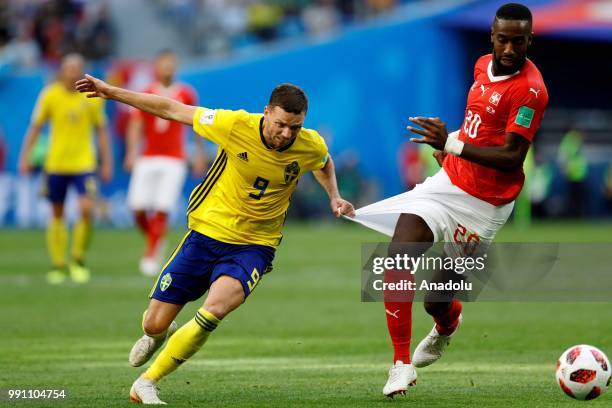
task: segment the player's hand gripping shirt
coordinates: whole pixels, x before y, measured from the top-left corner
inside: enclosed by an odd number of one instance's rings
[[[474,71],[474,82],[468,94],[464,120],[460,130],[459,139],[465,143],[480,146],[499,146],[504,145],[507,133],[514,133],[532,141],[539,126],[548,102],[548,94],[542,77],[538,68],[528,59],[520,71],[512,75],[494,77],[492,73],[492,54],[481,57],[477,62]],[[470,194],[494,205],[501,205],[513,201],[521,191],[524,181],[524,174],[522,168],[508,172],[504,172],[474,163],[456,156],[448,155],[444,162],[444,167],[453,184]]]
[[[132,114],[136,117],[140,117],[143,121],[143,136],[144,134],[143,156],[169,156],[184,160],[185,156],[184,125],[175,121],[169,121],[139,110],[134,110]],[[196,105],[196,93],[190,86],[180,83],[176,83],[167,88],[159,84],[152,84],[144,92],[164,96],[176,100],[188,105]]]
[[[198,108],[193,119],[193,127],[196,133],[216,143],[220,147],[217,155],[204,180],[191,193],[188,206],[189,228],[223,242],[237,244],[254,244],[277,246],[282,238],[281,231],[292,194],[301,175],[309,171],[321,169],[327,161],[328,151],[323,138],[314,130],[302,129],[293,143],[279,150],[270,149],[265,145],[261,129],[263,114],[251,114],[245,111],[217,110]]]
[[[96,166],[96,152],[93,137],[93,129],[103,125],[106,121],[103,105],[103,100],[99,98],[87,98],[84,94],[67,90],[63,84],[56,82],[44,88],[39,97],[33,116],[33,122],[40,125],[48,121],[50,122],[49,146],[44,165],[45,171],[49,173],[68,174],[75,174],[95,171]]]

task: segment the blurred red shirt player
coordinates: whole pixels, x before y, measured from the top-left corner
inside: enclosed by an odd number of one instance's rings
[[[128,205],[134,212],[136,224],[146,237],[147,241],[145,252],[140,262],[140,271],[147,276],[154,276],[159,272],[160,260],[163,254],[168,215],[173,209],[182,190],[187,172],[187,165],[185,143],[185,127],[180,123],[166,120],[135,109],[130,115],[127,133],[127,148],[124,166],[126,170],[132,171],[128,192]],[[158,54],[154,63],[155,81],[146,88],[145,92],[165,96],[190,105],[195,105],[197,97],[195,91],[188,85],[173,81],[178,63],[173,51],[165,50]],[[194,162],[194,172],[202,173],[205,163],[201,140],[196,138],[197,153]]]

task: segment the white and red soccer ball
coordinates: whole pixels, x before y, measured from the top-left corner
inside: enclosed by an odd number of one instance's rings
[[[612,368],[608,359],[604,353],[595,347],[588,345],[576,345],[568,349],[562,354],[557,363],[556,376],[557,381],[562,390],[570,397],[580,400],[590,400],[596,398],[606,391],[610,384]]]

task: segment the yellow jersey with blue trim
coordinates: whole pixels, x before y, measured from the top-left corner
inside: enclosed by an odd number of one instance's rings
[[[243,110],[210,109],[198,107],[193,118],[193,128],[195,132],[217,144],[219,148],[215,159],[204,179],[191,193],[187,210],[189,228],[222,242],[237,244],[254,244],[277,247],[283,237],[281,232],[292,195],[301,176],[307,172],[323,168],[328,158],[328,150],[324,140],[315,130],[302,128],[292,143],[280,149],[268,148],[262,134],[263,115],[249,113]]]
[[[99,98],[87,98],[84,94],[68,90],[61,82],[56,82],[45,87],[39,96],[33,115],[32,120],[35,124],[41,125],[48,121],[50,125],[49,143],[44,165],[45,171],[49,173],[68,174],[76,174],[95,171],[96,165],[96,152],[93,137],[93,129],[106,124],[103,101]]]

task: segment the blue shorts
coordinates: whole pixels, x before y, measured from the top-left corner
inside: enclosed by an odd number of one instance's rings
[[[65,200],[68,188],[71,184],[75,188],[79,196],[86,195],[95,196],[97,191],[97,180],[95,174],[90,172],[85,173],[75,174],[57,174],[49,173],[45,174],[45,179],[42,186],[43,191],[43,195],[47,197],[52,203],[63,203]]]
[[[161,272],[157,281],[151,292],[149,297],[163,302],[182,305],[200,298],[210,287],[215,280],[223,275],[230,276],[240,281],[244,290],[245,298],[253,291],[264,273],[271,271],[275,251],[272,247],[260,245],[240,245],[221,242],[190,229],[176,249]]]

